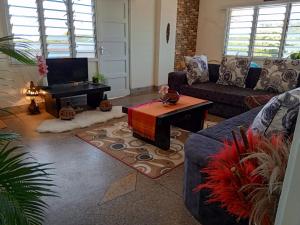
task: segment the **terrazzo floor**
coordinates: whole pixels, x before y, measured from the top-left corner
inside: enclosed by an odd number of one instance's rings
[[[6,130],[20,133],[23,137],[21,142],[24,146],[24,150],[28,151],[41,163],[53,162],[56,176],[54,178],[60,198],[50,198],[45,200],[50,205],[47,215],[45,225],[186,225],[193,225],[200,224],[189,214],[184,205],[182,196],[183,188],[183,165],[154,181],[146,177],[94,147],[74,136],[78,130],[61,134],[40,134],[34,131],[41,121],[52,117],[43,110],[41,114],[33,116],[22,113],[1,118],[8,126]],[[115,105],[124,105],[140,103],[157,97],[157,94],[147,94],[112,100]]]

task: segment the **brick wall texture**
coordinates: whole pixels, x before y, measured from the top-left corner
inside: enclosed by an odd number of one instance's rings
[[[184,56],[194,56],[196,49],[197,32],[198,24],[199,8],[199,4],[200,0],[178,0],[177,19],[176,41],[175,58],[175,70],[182,70],[184,60]]]

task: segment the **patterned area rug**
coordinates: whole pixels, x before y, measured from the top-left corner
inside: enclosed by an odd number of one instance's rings
[[[189,132],[173,127],[171,130],[171,145],[170,150],[166,151],[144,142],[132,136],[132,132],[128,126],[126,119],[120,119],[111,121],[100,126],[77,134],[78,137],[124,163],[129,166],[137,170],[143,174],[153,179],[159,178],[161,176],[182,164],[184,160],[184,144],[189,134]]]

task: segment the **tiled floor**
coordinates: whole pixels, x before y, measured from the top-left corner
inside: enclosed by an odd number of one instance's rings
[[[74,136],[75,131],[62,134],[40,134],[34,131],[39,123],[45,119],[52,117],[44,111],[41,115],[30,116],[22,112],[16,116],[10,116],[3,118],[8,127],[7,130],[18,132],[23,136],[22,142],[24,149],[30,152],[38,161],[43,163],[54,162],[56,176],[54,178],[60,198],[56,198],[46,199],[50,206],[45,224],[50,225],[145,225],[193,225],[199,223],[193,218],[192,218],[184,206],[182,197],[183,185],[183,168],[182,166],[163,176],[157,180],[151,180],[92,146],[82,141]],[[143,95],[114,100],[114,105],[127,105],[142,102],[146,100],[156,98],[155,94]]]

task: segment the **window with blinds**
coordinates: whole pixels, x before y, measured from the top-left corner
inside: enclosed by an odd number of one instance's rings
[[[254,57],[258,56],[265,57],[279,57],[279,53],[280,49],[281,41],[283,37],[283,31],[284,23],[286,15],[286,5],[276,5],[274,6],[264,6],[258,8],[258,16],[256,25],[256,29],[254,37],[255,37],[253,53]]]
[[[288,29],[287,31],[285,43],[283,56],[286,57],[293,53],[298,52],[300,51],[300,3],[295,3],[291,5],[291,10],[290,17],[288,25]]]
[[[229,13],[225,44],[225,55],[235,55],[257,57],[263,57],[261,58],[270,57],[275,58],[288,57],[291,53],[300,51],[300,2],[290,3],[260,5],[251,7],[236,8],[230,9]]]
[[[22,37],[22,41],[28,42],[36,52],[35,54],[43,54],[47,58],[72,57],[79,57],[96,58],[96,52],[95,18],[94,5],[94,0],[28,0],[24,1],[16,0],[8,0],[9,16],[11,32],[15,37],[19,37],[15,40],[16,44]]]
[[[30,44],[32,51],[32,55],[41,54],[41,46],[38,15],[37,9],[37,5],[35,0],[28,0],[24,1],[16,0],[8,0],[8,12],[10,20],[9,19],[10,25],[10,33],[16,37],[15,42],[15,48],[21,49],[23,48],[21,43],[25,43]]]
[[[251,8],[235,9],[230,10],[230,17],[228,25],[227,43],[226,48],[226,54],[229,55],[235,55],[248,56],[249,54],[250,46],[250,42],[252,30],[252,26],[254,14],[254,7]]]
[[[43,0],[43,8],[45,28],[45,40],[47,48],[47,58],[70,57],[71,55],[70,37],[69,32],[67,6],[64,0]]]
[[[91,0],[73,0],[72,9],[73,7],[73,16],[74,28],[76,48],[76,53],[77,57],[83,57],[94,58],[96,54],[95,47],[95,32],[94,25],[95,27],[94,8],[94,2]]]

